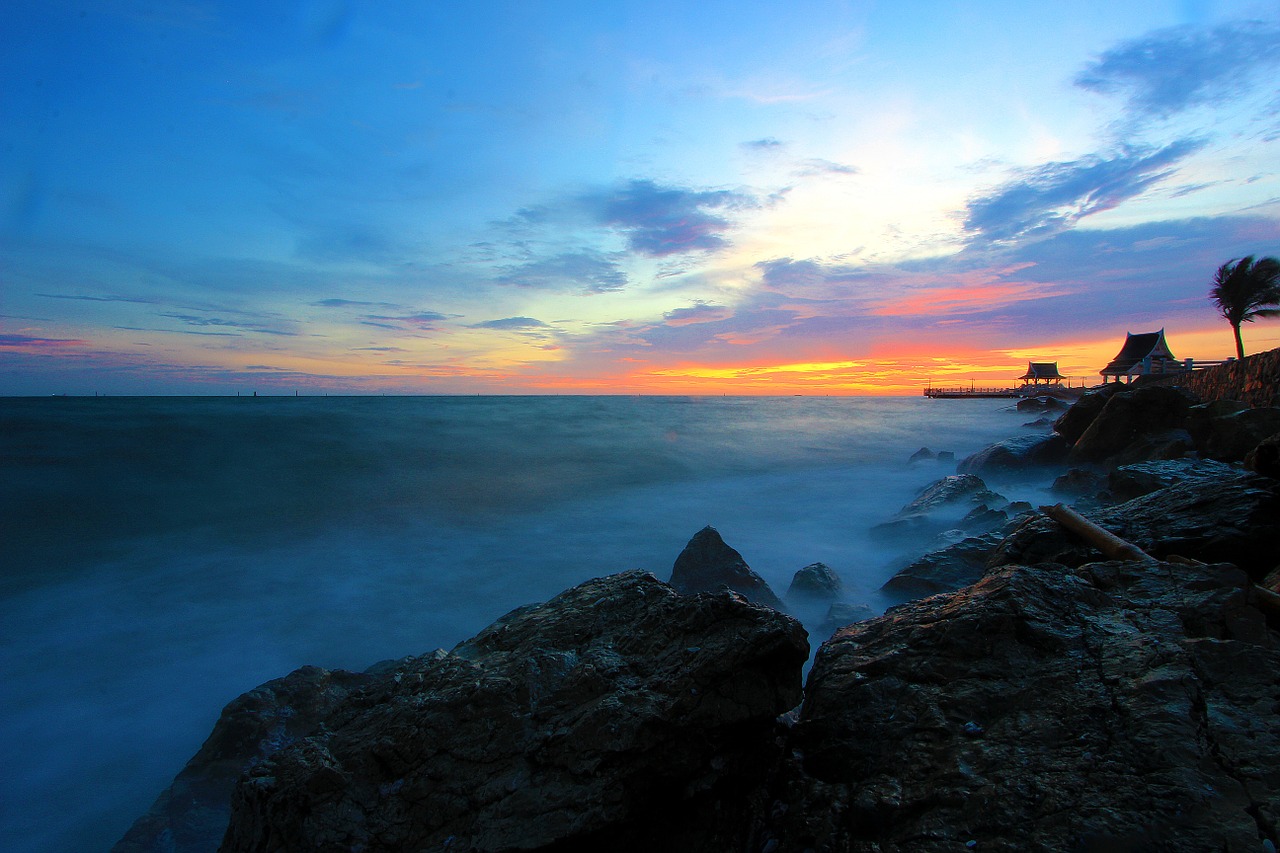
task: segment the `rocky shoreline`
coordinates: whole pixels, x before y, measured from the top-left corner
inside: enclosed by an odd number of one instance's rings
[[[807,565],[780,599],[712,527],[698,532],[676,561],[669,584],[641,571],[590,580],[543,604],[517,609],[456,648],[379,664],[360,674],[303,667],[228,704],[209,739],[152,807],[113,849],[119,853],[148,851],[651,850],[783,851],[1030,850],[1274,851],[1280,826],[1280,614],[1270,609],[1267,591],[1280,592],[1280,410],[1198,399],[1176,388],[1109,386],[1056,413],[1052,401],[1031,402],[1054,431],[1004,441],[965,460],[879,528],[884,538],[937,536],[940,547],[900,570],[885,586],[907,602],[877,617],[840,602],[839,578],[822,564]],[[1001,498],[1000,483],[1048,477],[1059,498],[1151,556],[1137,561],[1111,561],[1039,511]],[[828,607],[830,633],[802,684],[810,638],[786,609]]]

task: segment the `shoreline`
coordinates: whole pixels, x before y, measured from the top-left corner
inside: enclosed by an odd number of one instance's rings
[[[456,790],[482,790],[495,772],[522,779],[493,801],[522,815],[521,831],[480,810],[434,811],[449,835],[474,849],[503,849],[536,825],[555,839],[626,850],[661,844],[748,850],[890,849],[924,832],[937,843],[1002,849],[1117,844],[1187,851],[1274,837],[1280,787],[1246,769],[1280,759],[1275,712],[1250,710],[1280,688],[1280,634],[1260,609],[1251,584],[1267,580],[1269,545],[1280,536],[1280,485],[1272,478],[1212,459],[1171,458],[1194,408],[1174,390],[1109,390],[1087,423],[1068,409],[1051,436],[1018,436],[960,462],[974,480],[986,468],[1016,477],[1042,468],[1050,450],[1112,496],[1081,493],[1085,511],[1115,525],[1157,561],[1125,564],[1102,559],[1038,512],[1023,513],[966,563],[977,576],[947,592],[907,601],[882,615],[839,628],[823,644],[800,694],[798,642],[772,610],[733,593],[699,593],[692,582],[678,595],[652,576],[615,575],[589,582],[542,605],[519,609],[451,651],[383,663],[361,674],[302,669],[233,701],[202,751],[115,849],[121,853],[157,849],[148,840],[191,819],[182,797],[218,778],[225,791],[239,777],[245,756],[218,751],[228,724],[267,735],[277,719],[301,721],[278,756],[254,746],[253,785],[236,787],[227,850],[249,850],[269,836],[289,849],[308,849],[321,813],[324,832],[352,839],[400,831],[380,817],[404,806],[397,788],[369,797],[361,793],[381,772],[360,755],[389,732],[378,721],[404,698],[417,707],[438,707],[465,732],[475,708],[451,705],[452,678],[506,672],[501,683],[542,685],[510,710],[534,728],[534,741],[494,760],[510,768],[472,778],[459,765]],[[583,665],[605,649],[636,648],[610,666],[651,671],[653,696],[717,695],[751,671],[753,688],[701,722],[690,736],[714,742],[717,755],[678,770],[699,779],[697,796],[669,794],[687,788],[628,749],[600,746],[571,722],[605,696],[627,708],[636,698],[597,669],[586,695]],[[749,665],[735,645],[661,635],[713,602],[762,629],[762,659]],[[608,785],[577,787],[527,756],[546,733],[567,724],[566,761],[602,747],[623,775]],[[675,608],[655,625],[642,609],[601,623],[592,608],[635,600],[636,592]],[[1164,690],[1164,684],[1191,685],[1214,707],[1238,720],[1230,731]],[[742,580],[737,552],[691,543],[704,564]],[[1223,444],[1225,424],[1247,419],[1212,403],[1200,441]],[[1145,405],[1129,418],[1148,427],[1135,437],[1111,423],[1136,397]],[[437,784],[409,763],[400,782],[424,796]],[[474,735],[441,733],[434,749],[463,755]],[[632,823],[657,810],[674,817],[660,835]],[[614,783],[636,795],[607,813],[597,810]],[[1204,501],[1218,500],[1240,528],[1233,540]],[[571,822],[546,824],[546,804],[562,798]],[[446,835],[424,824],[411,843],[421,845]],[[1232,794],[1198,801],[1193,791],[1206,784]],[[681,681],[692,659],[702,660],[699,681]],[[1049,813],[1073,818],[1038,818],[1047,797],[1059,802]],[[1065,432],[1075,439],[1057,450],[1042,446]],[[571,640],[548,626],[579,625]],[[208,825],[200,849],[217,849]],[[1207,755],[1218,756],[1218,772],[1204,769]],[[727,740],[715,733],[723,723],[736,732]],[[1170,407],[1185,426],[1167,424]],[[305,757],[322,745],[328,758]],[[972,768],[955,778],[957,760]]]

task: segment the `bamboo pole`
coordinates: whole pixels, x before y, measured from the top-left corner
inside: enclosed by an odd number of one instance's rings
[[[1148,561],[1154,559],[1136,546],[1097,525],[1063,504],[1051,506],[1041,506],[1040,510],[1070,531],[1078,535],[1111,559],[1130,561]],[[1258,584],[1251,584],[1259,607],[1280,615],[1280,594]],[[1205,565],[1200,561],[1178,556],[1170,556],[1165,561],[1190,565]]]
[[[1060,503],[1053,506],[1042,506],[1040,510],[1070,531],[1076,534],[1103,553],[1107,558],[1130,561],[1145,561],[1153,559],[1134,545],[1090,521],[1065,505]]]

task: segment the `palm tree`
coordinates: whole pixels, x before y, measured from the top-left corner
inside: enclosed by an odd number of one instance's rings
[[[1234,259],[1219,267],[1214,277],[1210,297],[1222,315],[1233,328],[1238,359],[1245,358],[1240,329],[1242,322],[1252,322],[1255,318],[1280,316],[1280,309],[1267,306],[1280,306],[1280,261],[1273,257],[1265,257],[1255,261],[1253,255]]]

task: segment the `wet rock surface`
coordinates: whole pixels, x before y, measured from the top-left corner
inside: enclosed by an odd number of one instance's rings
[[[786,594],[786,600],[790,602],[834,602],[842,596],[843,584],[837,573],[824,563],[818,562],[804,567],[796,572]]]
[[[1055,434],[1048,436],[1033,435],[1010,438],[992,445],[962,460],[957,467],[958,473],[988,477],[1010,477],[1045,467],[1059,464],[1067,456],[1068,446],[1062,435]]]
[[[694,535],[677,558],[673,567],[670,583],[678,592],[689,594],[727,588],[744,596],[753,602],[785,611],[785,607],[763,578],[751,569],[739,553],[727,544],[715,528],[707,526]]]
[[[1260,850],[1263,838],[1274,838],[1280,801],[1280,731],[1274,724],[1280,688],[1280,655],[1243,572],[1230,565],[1188,566],[1154,563],[1091,563],[1073,571],[1059,566],[1005,566],[967,589],[902,606],[881,617],[843,628],[818,652],[807,687],[806,699],[788,744],[791,758],[775,783],[773,817],[764,832],[778,851],[1060,850]]]
[[[267,682],[227,704],[207,741],[152,806],[112,849],[112,853],[199,853],[216,850],[228,825],[232,792],[241,774],[279,749],[315,733],[330,713],[349,696],[374,680],[373,675],[305,666],[284,677]]]
[[[1105,404],[1071,446],[1068,458],[1070,464],[1115,464],[1122,461],[1138,461],[1152,456],[1142,454],[1142,448],[1158,448],[1183,439],[1176,431],[1184,430],[1193,399],[1186,393],[1174,388],[1151,386],[1123,392],[1113,392]],[[1189,447],[1192,443],[1188,436],[1186,440]]]
[[[540,606],[520,609],[453,650],[404,661],[327,716],[324,730],[280,751],[254,767],[236,789],[224,851],[611,849],[732,849],[741,846],[751,825],[745,810],[775,754],[774,720],[800,699],[800,669],[809,652],[803,629],[791,618],[727,592],[684,596],[644,572],[631,572],[587,582]]]

